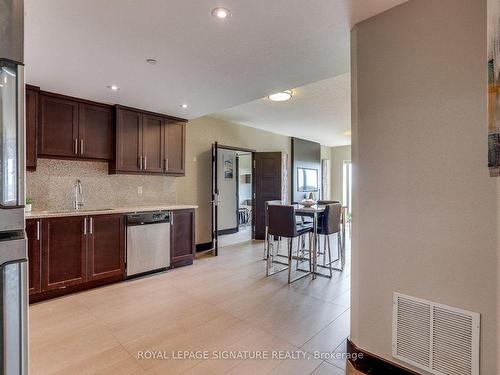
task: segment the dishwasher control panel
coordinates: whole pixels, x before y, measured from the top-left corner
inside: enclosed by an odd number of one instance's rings
[[[157,211],[153,212],[143,212],[126,215],[127,221],[127,226],[140,225],[159,223],[170,222],[170,217],[171,213],[168,211]]]

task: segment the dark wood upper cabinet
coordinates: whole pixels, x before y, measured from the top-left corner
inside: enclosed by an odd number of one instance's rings
[[[37,165],[37,137],[39,98],[39,88],[34,86],[26,85],[26,106],[25,110],[26,114],[26,166],[27,170],[35,170]]]
[[[79,103],[79,129],[80,155],[86,158],[110,160],[113,158],[113,149],[114,127],[113,111],[112,107],[106,106],[89,104],[85,103]]]
[[[185,171],[185,123],[172,121],[167,121],[165,129],[165,164],[166,172],[174,174],[184,175]]]
[[[178,210],[172,211],[171,222],[171,267],[177,267],[185,265],[192,264],[195,252],[195,209],[188,209],[186,210]]]
[[[116,136],[115,145],[116,153],[114,163],[111,165],[110,172],[115,173],[142,172],[142,116],[139,112],[119,109],[116,112]]]
[[[150,174],[179,176],[184,175],[185,153],[185,120],[175,118],[120,106],[116,106],[116,132],[115,157],[110,166],[110,173]]]
[[[87,241],[86,230],[87,218],[82,216],[74,217],[63,217],[44,219],[42,221],[42,290],[46,291],[65,288],[68,286],[79,284],[86,281],[87,277],[86,273],[87,269]]]
[[[45,157],[109,160],[113,159],[113,147],[114,129],[113,108],[110,106],[41,91],[39,95],[38,135],[38,155]]]
[[[97,215],[89,218],[88,266],[88,280],[94,280],[117,276],[123,276],[125,271],[125,215]]]
[[[26,220],[26,230],[27,240],[28,256],[29,294],[39,293],[41,290],[41,250],[40,246],[41,240],[41,224],[40,220]]]
[[[143,115],[143,149],[142,153],[143,161],[143,170],[146,172],[159,173],[163,173],[163,142],[162,142],[164,135],[164,119],[160,117],[148,115]]]
[[[41,93],[39,97],[39,113],[38,136],[38,154],[42,156],[67,157],[78,157],[79,152],[78,145],[79,138],[78,129],[78,102],[56,96],[53,96]]]

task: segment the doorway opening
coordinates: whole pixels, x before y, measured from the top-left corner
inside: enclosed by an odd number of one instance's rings
[[[212,217],[213,239],[213,251],[217,256],[218,248],[252,240],[253,236],[253,217],[254,196],[253,187],[254,177],[253,158],[254,150],[231,146],[221,145],[215,143],[212,148],[212,170],[213,174],[212,199],[213,213]]]
[[[219,159],[220,170],[218,174],[219,182],[219,200],[218,221],[219,225],[218,229],[219,245],[221,247],[227,246],[252,240],[252,231],[253,189],[252,185],[253,181],[252,152],[235,150],[229,150],[220,148]],[[236,198],[234,202],[232,198],[234,194]]]

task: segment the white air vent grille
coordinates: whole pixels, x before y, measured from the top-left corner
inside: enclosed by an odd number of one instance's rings
[[[393,356],[412,365],[437,375],[479,375],[479,344],[480,318],[479,314],[439,304],[394,292],[393,315]]]

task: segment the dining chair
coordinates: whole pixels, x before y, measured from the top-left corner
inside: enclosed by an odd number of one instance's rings
[[[264,255],[263,259],[267,261],[268,253],[268,207],[271,205],[281,205],[283,201],[279,200],[271,200],[265,202],[265,228],[264,249]],[[277,247],[279,252],[279,250],[280,238],[278,238]]]
[[[291,276],[293,253],[293,240],[308,233],[312,234],[312,227],[304,227],[297,224],[294,205],[268,205],[268,236],[272,236],[280,238],[288,238],[288,266],[274,272],[269,272],[271,267],[274,262],[273,255],[274,251],[271,251],[269,239],[268,241],[266,277],[288,269],[288,283],[291,283],[308,275],[312,272],[312,257],[310,253],[308,259],[309,267],[309,271],[305,271],[307,273],[292,280]],[[297,257],[294,258],[299,262],[301,258]]]
[[[341,225],[342,205],[339,203],[334,203],[325,205],[325,210],[319,222],[317,230],[318,236],[324,236],[325,246],[323,256],[323,267],[329,269],[330,277],[332,276],[332,269],[333,271],[332,263],[339,260],[341,261],[341,267],[334,269],[342,271],[343,269],[342,249],[341,240]],[[332,234],[337,234],[337,259],[332,261],[330,238]],[[328,264],[326,264],[326,252],[328,252]]]
[[[325,260],[325,256],[327,249],[327,245],[326,238],[323,244],[323,251],[321,251],[321,248],[319,240],[318,243],[318,250],[317,255],[323,255]],[[316,205],[324,205],[340,203],[340,201],[336,200],[318,200]],[[307,219],[308,218],[302,218],[302,222],[306,225],[312,225],[312,221]]]

